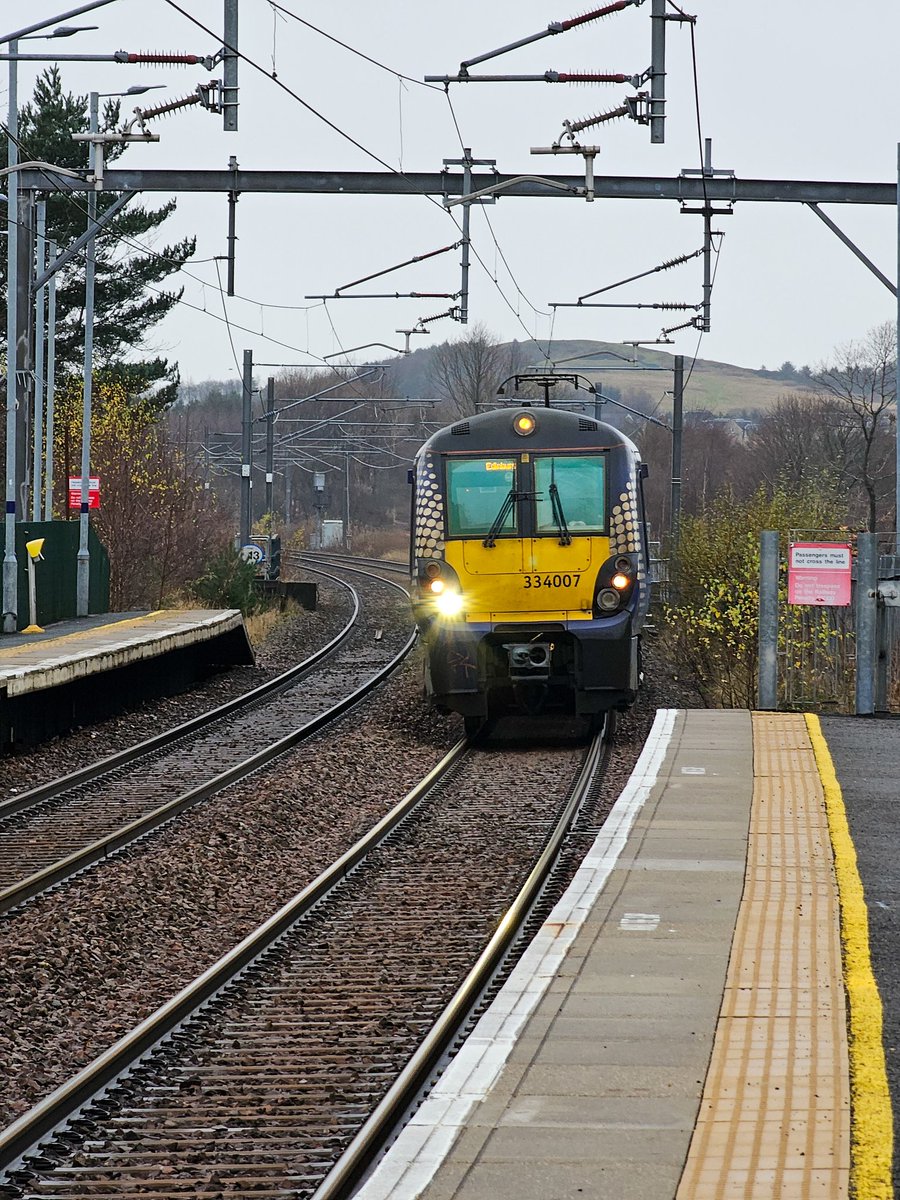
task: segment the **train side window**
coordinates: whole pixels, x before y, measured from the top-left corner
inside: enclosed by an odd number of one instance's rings
[[[537,533],[558,533],[558,527],[551,496],[551,487],[555,484],[558,498],[567,527],[571,533],[602,533],[606,527],[606,508],[605,459],[602,454],[580,456],[536,456],[534,460],[536,527]]]
[[[506,456],[493,458],[448,459],[446,463],[447,475],[448,536],[485,536],[490,530],[510,492],[516,490],[516,459]],[[517,506],[512,504],[500,533],[515,533],[517,526]]]

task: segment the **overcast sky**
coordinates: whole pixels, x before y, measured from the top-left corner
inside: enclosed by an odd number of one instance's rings
[[[259,0],[240,0],[240,50],[262,70],[240,63],[240,131],[226,134],[220,118],[195,107],[152,123],[162,141],[128,149],[120,165],[153,168],[224,168],[233,154],[243,169],[382,170],[373,158],[311,112],[311,108],[392,168],[436,172],[465,145],[506,173],[574,173],[580,160],[531,157],[529,149],[558,139],[564,120],[577,120],[620,105],[633,88],[512,83],[452,85],[449,94],[421,86],[425,74],[454,74],[460,62],[585,12],[586,6],[519,0],[515,3],[286,0],[283,6],[382,65],[376,66]],[[456,241],[459,229],[441,206],[424,197],[242,196],[238,208],[237,297],[222,299],[214,257],[226,253],[227,205],[224,196],[183,195],[155,245],[197,233],[196,259],[177,278],[185,299],[153,334],[150,348],[180,361],[184,379],[235,378],[244,348],[263,363],[313,363],[339,350],[371,342],[403,345],[396,331],[447,307],[450,301],[392,300],[312,302],[305,298]],[[694,14],[702,135],[713,139],[713,164],[747,178],[897,181],[899,6],[896,0],[869,0],[853,5],[832,0],[682,1],[683,10]],[[498,339],[651,338],[678,317],[650,311],[549,309],[700,247],[703,223],[668,201],[626,202],[506,198],[472,216],[470,322],[481,321]],[[682,332],[673,350],[738,365],[820,364],[840,344],[897,314],[891,295],[810,211],[801,205],[745,203],[715,225],[725,232],[717,268],[710,333]],[[674,176],[700,162],[689,27],[672,22],[668,32],[668,116],[666,145],[651,145],[647,128],[622,119],[584,133],[583,141],[601,146],[598,174]],[[510,53],[472,70],[499,74],[589,70],[638,74],[650,63],[650,2]],[[212,53],[220,44],[164,0],[117,0],[69,22],[100,27],[65,40],[22,42],[21,52],[109,53],[118,49]],[[211,77],[203,69],[62,63],[64,85],[75,92],[123,90],[133,84],[167,84],[138,103],[183,96]],[[892,280],[897,272],[897,214],[895,208],[833,205],[827,211]],[[701,300],[702,267],[697,260],[604,297],[634,303]],[[453,252],[395,273],[361,290],[455,292],[459,287],[459,253]],[[66,11],[66,0],[8,0],[2,7],[2,33]],[[178,0],[181,10],[221,34],[222,0]],[[414,349],[456,338],[465,328],[444,319],[413,340]],[[30,97],[38,66],[19,63],[19,102]],[[309,109],[267,77],[273,72]],[[6,106],[4,63],[0,83]]]

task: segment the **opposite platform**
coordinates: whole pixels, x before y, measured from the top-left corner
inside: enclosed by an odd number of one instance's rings
[[[847,1197],[850,1183],[850,1082],[836,884],[821,781],[803,716],[714,711],[661,712],[637,768],[575,879],[502,991],[399,1138],[360,1190],[360,1200],[600,1200],[761,1200]]]
[[[42,634],[22,633],[0,636],[0,748],[31,743],[117,711],[127,695],[132,701],[182,690],[217,667],[255,661],[239,610],[175,609],[139,614],[97,616],[53,625]]]

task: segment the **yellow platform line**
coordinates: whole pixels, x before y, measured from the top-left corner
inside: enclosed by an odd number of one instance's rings
[[[67,643],[86,640],[99,632],[115,629],[117,631],[136,628],[155,618],[166,615],[168,610],[157,609],[150,612],[106,624],[87,627],[36,641],[25,640],[13,642],[2,649],[8,651],[10,654],[33,647],[40,647],[42,653],[51,648]],[[17,635],[23,638],[27,631],[23,630]],[[0,664],[3,659],[2,651],[0,651]]]
[[[839,924],[839,900],[822,785],[805,721],[797,714],[753,714],[754,781],[744,887],[711,1058],[693,1136],[677,1192],[677,1200],[843,1200],[850,1194],[851,1162],[849,1060]]]
[[[893,1145],[892,1113],[882,1037],[882,1005],[871,963],[867,911],[862,883],[857,868],[857,858],[848,825],[842,793],[818,717],[807,713],[805,718],[824,793],[839,896],[844,975],[849,1011],[849,1048],[851,1079],[851,1175],[855,1200],[890,1200],[894,1195],[891,1177]]]

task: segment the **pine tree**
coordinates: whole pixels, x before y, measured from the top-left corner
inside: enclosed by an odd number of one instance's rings
[[[96,253],[94,341],[95,363],[108,371],[126,371],[131,385],[140,382],[161,409],[176,400],[178,365],[160,357],[136,360],[130,355],[145,346],[151,330],[178,302],[184,289],[168,290],[159,286],[194,254],[197,239],[192,236],[148,253],[147,234],[156,230],[177,207],[174,199],[155,209],[144,207],[133,199],[95,239]],[[88,143],[72,141],[72,135],[89,131],[89,97],[64,93],[58,68],[53,64],[37,79],[33,99],[21,109],[19,124],[20,161],[40,160],[77,170],[88,169]],[[58,272],[57,283],[56,365],[58,375],[80,374],[83,368],[84,304],[84,253]],[[69,195],[47,192],[47,233],[62,249],[83,233],[87,223],[86,193],[78,192]],[[112,130],[119,122],[120,102],[107,100],[102,113],[101,130]],[[119,194],[105,191],[97,193],[97,211],[102,214]],[[5,305],[6,287],[6,260],[0,262],[0,294]],[[108,163],[123,153],[125,146],[109,146],[105,155]]]

